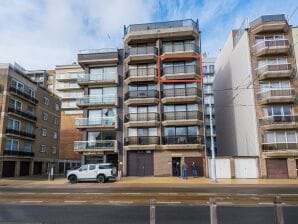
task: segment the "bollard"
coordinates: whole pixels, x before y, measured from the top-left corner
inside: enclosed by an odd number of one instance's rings
[[[211,198],[209,199],[210,205],[210,223],[213,224],[217,224],[217,209],[216,200],[215,198]]]
[[[149,203],[150,205],[150,224],[155,224],[155,218],[156,220],[155,215],[156,201],[155,199],[150,199]]]
[[[275,216],[275,224],[282,224],[286,223],[284,221],[283,210],[281,198],[280,196],[276,196],[274,200]]]

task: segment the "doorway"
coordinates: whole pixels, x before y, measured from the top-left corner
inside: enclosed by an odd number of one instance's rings
[[[181,176],[181,157],[172,157],[172,176],[177,176],[177,177]]]

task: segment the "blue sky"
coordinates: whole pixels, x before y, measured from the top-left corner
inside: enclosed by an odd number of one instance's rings
[[[0,0],[0,62],[17,62],[27,69],[52,69],[55,65],[72,63],[76,61],[76,55],[80,49],[91,49],[111,47],[122,48],[123,25],[137,23],[184,19],[190,18],[195,20],[199,19],[200,27],[202,34],[202,52],[207,52],[209,56],[216,56],[231,29],[238,28],[245,18],[253,19],[262,14],[270,14],[283,13],[290,16],[298,5],[297,0],[189,0]],[[291,17],[290,24],[297,26],[298,22],[298,11]]]

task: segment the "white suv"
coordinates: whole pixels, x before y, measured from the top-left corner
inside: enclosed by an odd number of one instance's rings
[[[89,164],[83,165],[79,168],[74,170],[68,170],[67,173],[67,179],[73,184],[78,182],[79,181],[87,181],[96,180],[100,183],[104,183],[105,182],[109,179],[118,177],[117,176],[117,171],[113,164],[109,163],[102,163],[98,164]]]

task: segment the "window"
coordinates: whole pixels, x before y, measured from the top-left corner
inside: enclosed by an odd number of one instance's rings
[[[260,87],[261,91],[266,91],[274,89],[280,90],[283,89],[290,89],[291,87],[290,81],[288,80],[285,80],[281,81],[272,81],[264,82],[260,82]]]
[[[53,132],[53,139],[57,139],[58,137],[57,132]]]
[[[285,57],[275,57],[273,58],[265,58],[257,60],[257,67],[259,68],[263,67],[267,65],[276,65],[287,64],[287,58]]]
[[[56,117],[54,117],[54,123],[55,125],[59,125],[59,119]]]
[[[167,136],[196,136],[200,133],[199,132],[198,126],[187,126],[185,127],[166,127],[164,130],[164,135]]]
[[[33,98],[35,98],[35,91],[33,89],[29,88],[28,93],[29,91],[29,95]]]
[[[21,125],[20,121],[19,121],[12,119],[8,119],[7,122],[7,126],[5,126],[9,129],[12,129],[18,131],[20,131]]]
[[[10,99],[9,102],[9,107],[13,108],[17,110],[20,110],[21,112],[22,108],[22,103],[19,101],[12,99]]]
[[[128,108],[129,113],[153,113],[155,112],[156,114],[157,110],[157,106],[138,106],[132,107],[132,106]]]
[[[43,115],[43,120],[46,120],[44,121],[48,120],[48,113],[44,112]]]
[[[117,71],[117,67],[115,66],[111,66],[113,67],[102,67],[90,68],[90,80],[112,80],[116,78]]]
[[[26,126],[26,133],[28,133],[32,134],[33,132],[34,127],[33,126],[31,123],[27,123]]]
[[[42,132],[43,133],[41,133],[43,137],[46,137],[47,135],[47,129],[44,129],[43,127]]]
[[[79,171],[86,171],[88,169],[88,165],[84,165],[80,167]]]
[[[52,148],[52,154],[57,154],[57,148],[58,147],[54,146]]]
[[[45,97],[44,98],[44,103],[45,105],[49,105],[49,98]]]
[[[26,109],[28,109],[28,113],[29,113],[33,115],[34,115],[35,111],[34,107],[29,105],[28,104],[28,108]]]
[[[265,132],[265,143],[296,143],[297,141],[297,135],[295,131],[276,131],[274,132]]]
[[[41,153],[45,153],[46,151],[46,145],[40,145],[40,151]]]
[[[30,143],[25,143],[24,146],[24,151],[27,152],[32,152],[32,144]]]
[[[24,84],[14,79],[12,79],[11,82],[11,86],[21,91],[24,91]]]
[[[267,109],[268,116],[288,116],[292,114],[292,107],[289,105],[276,105],[272,106],[268,106]]]
[[[256,44],[262,42],[266,40],[284,40],[284,35],[270,35],[262,36],[258,35],[260,36],[255,36],[255,42]]]
[[[155,84],[150,84],[146,85],[129,85],[128,87],[129,91],[145,91],[156,90],[157,88]]]
[[[89,170],[95,170],[96,166],[95,164],[90,164],[89,166]]]
[[[198,104],[185,104],[183,105],[164,105],[164,112],[179,112],[183,111],[181,112],[190,111],[198,111]]]
[[[128,136],[157,136],[157,128],[129,128],[128,131]]]
[[[207,96],[205,96],[204,100],[204,104],[210,104],[208,103],[214,104],[214,97],[209,95]]]
[[[214,73],[214,65],[209,65],[209,71],[210,73]]]
[[[57,103],[55,103],[55,110],[58,111],[60,110],[60,105]]]
[[[5,146],[5,150],[16,151],[20,150],[19,149],[19,141],[17,140],[11,139],[7,139],[6,142]]]

